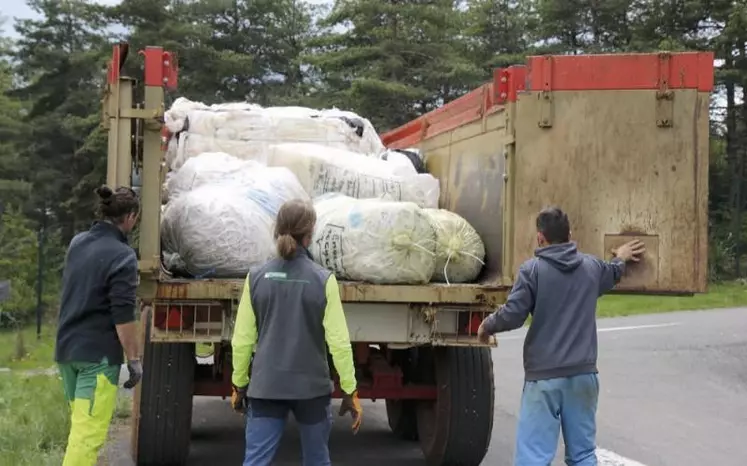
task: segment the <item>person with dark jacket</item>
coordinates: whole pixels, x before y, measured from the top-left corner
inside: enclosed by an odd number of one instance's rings
[[[247,413],[245,466],[270,466],[280,443],[289,411],[293,414],[299,426],[304,466],[330,466],[328,443],[331,426],[330,404],[333,387],[329,369],[327,346],[338,375],[343,399],[340,415],[350,412],[353,417],[353,432],[357,431],[362,419],[362,410],[358,397],[351,343],[336,278],[331,272],[313,261],[308,250],[316,220],[313,204],[299,200],[292,200],[282,205],[278,212],[275,229],[276,246],[279,257],[250,272],[246,279],[236,318],[232,340],[233,362],[233,382],[232,404],[235,410]]]
[[[114,411],[121,366],[124,362],[123,351],[127,357],[127,364],[130,376],[124,387],[133,388],[142,377],[142,368],[138,355],[135,315],[135,294],[137,282],[137,259],[134,251],[127,243],[127,234],[131,232],[138,220],[139,202],[133,190],[123,187],[113,191],[105,185],[97,190],[101,220],[93,224],[90,230],[76,235],[70,243],[65,260],[55,354],[62,379],[65,396],[72,410],[71,426],[63,466],[94,466],[97,462],[99,451],[106,439],[110,422]]]
[[[599,297],[613,288],[621,279],[628,261],[639,261],[646,249],[640,241],[631,241],[618,248],[610,263],[580,252],[575,243],[570,242],[570,226],[568,216],[561,210],[555,207],[542,210],[537,217],[537,247],[535,257],[523,263],[505,304],[483,321],[478,331],[479,340],[487,343],[490,335],[520,328],[531,313],[532,320],[524,342],[524,357],[525,379],[517,431],[514,466],[545,466],[551,464],[554,458],[561,429],[565,443],[565,463],[570,466],[596,466],[596,412],[598,399],[596,303]]]

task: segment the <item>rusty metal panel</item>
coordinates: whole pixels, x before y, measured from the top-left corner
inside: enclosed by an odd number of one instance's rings
[[[339,282],[343,303],[363,302],[378,303],[411,303],[478,304],[494,307],[504,302],[508,290],[506,286],[495,286],[476,284],[461,284],[449,285],[437,283],[422,285],[378,285],[354,282]],[[239,301],[243,289],[244,279],[163,279],[158,282],[156,299],[161,301],[190,300],[224,300]]]
[[[657,237],[655,249],[647,254],[643,265],[630,272],[627,289],[639,292],[704,292],[706,287],[707,249],[708,92],[678,89],[672,91],[672,123],[667,128],[656,124],[661,111],[655,90],[553,91],[553,123],[551,128],[539,128],[538,116],[542,114],[542,92],[521,93],[516,107],[514,172],[509,182],[513,191],[513,249],[512,271],[532,255],[536,244],[535,218],[538,211],[547,205],[558,205],[570,215],[573,236],[582,251],[604,257],[612,235],[627,234]]]
[[[634,240],[639,240],[646,246],[645,260],[637,263],[633,262],[627,265],[625,273],[617,287],[620,290],[644,290],[650,287],[656,288],[659,283],[659,237],[652,235],[618,234],[608,234],[604,236],[605,259],[610,260],[614,257],[613,252],[615,249],[627,242]]]
[[[486,251],[486,262],[480,282],[494,284],[501,283],[502,246],[503,236],[502,214],[503,181],[505,157],[504,152],[508,137],[506,130],[506,114],[502,111],[493,113],[482,119],[457,128],[447,133],[424,141],[421,145],[429,172],[441,181],[441,207],[457,213],[465,218],[477,231],[485,243]]]

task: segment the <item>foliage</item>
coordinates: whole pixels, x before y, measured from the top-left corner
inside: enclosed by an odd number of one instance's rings
[[[9,244],[26,244],[5,257],[0,273],[14,280],[12,306],[23,315],[35,306],[35,233],[44,220],[49,226],[48,256],[55,258],[47,268],[50,294],[57,286],[63,247],[74,233],[88,227],[94,211],[92,190],[105,180],[107,135],[99,126],[104,66],[115,40],[129,40],[132,48],[125,72],[137,75],[142,64],[135,52],[149,45],[159,45],[178,54],[179,62],[179,95],[211,103],[232,100],[247,100],[266,105],[303,105],[352,109],[371,119],[380,131],[399,125],[462,95],[490,77],[494,68],[523,62],[526,55],[669,50],[714,50],[721,61],[716,76],[710,161],[710,267],[713,280],[744,276],[747,236],[747,107],[742,96],[747,85],[747,4],[730,0],[427,0],[336,0],[322,6],[299,0],[123,0],[112,5],[82,0],[27,0],[36,17],[15,22],[15,38],[0,37],[0,211],[12,211],[13,233],[3,232],[3,251],[12,249]]]
[[[0,373],[0,433],[0,464],[19,466],[51,466],[61,464],[69,428],[69,409],[64,399],[61,383],[57,376],[47,375],[26,376],[5,374]]]
[[[0,219],[0,279],[11,280],[11,299],[0,304],[0,312],[5,317],[0,320],[0,324],[7,324],[11,321],[21,324],[31,316],[36,306],[36,288],[38,269],[38,233],[32,229],[32,223],[18,211],[12,210],[4,213]],[[50,230],[46,235],[44,254],[45,264],[44,301],[48,303],[55,299],[59,288],[59,276],[62,259],[59,235]]]

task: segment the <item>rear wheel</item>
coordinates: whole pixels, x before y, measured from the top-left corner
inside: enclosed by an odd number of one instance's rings
[[[434,348],[432,352],[432,366],[438,393],[438,399],[432,402],[420,401],[417,407],[417,426],[421,447],[429,465],[434,466],[479,466],[484,458],[489,446],[492,432],[494,410],[494,384],[491,354],[489,348]],[[421,362],[426,363],[426,357]]]
[[[143,361],[144,371],[140,396],[139,417],[137,429],[137,462],[138,466],[163,465],[182,465],[186,463],[189,452],[192,412],[192,400],[194,387],[195,357],[195,345],[188,343],[154,343],[149,341],[149,332],[146,331],[146,341]]]
[[[417,417],[417,401],[411,400],[386,400],[386,407],[389,426],[394,434],[401,439],[413,441],[418,440]]]

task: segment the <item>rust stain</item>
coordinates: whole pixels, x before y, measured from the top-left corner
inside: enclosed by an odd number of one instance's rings
[[[638,226],[630,224],[623,224],[620,229],[619,236],[648,236],[646,230]]]
[[[157,297],[160,299],[184,299],[188,296],[189,286],[187,283],[175,283],[161,282],[158,284]]]

